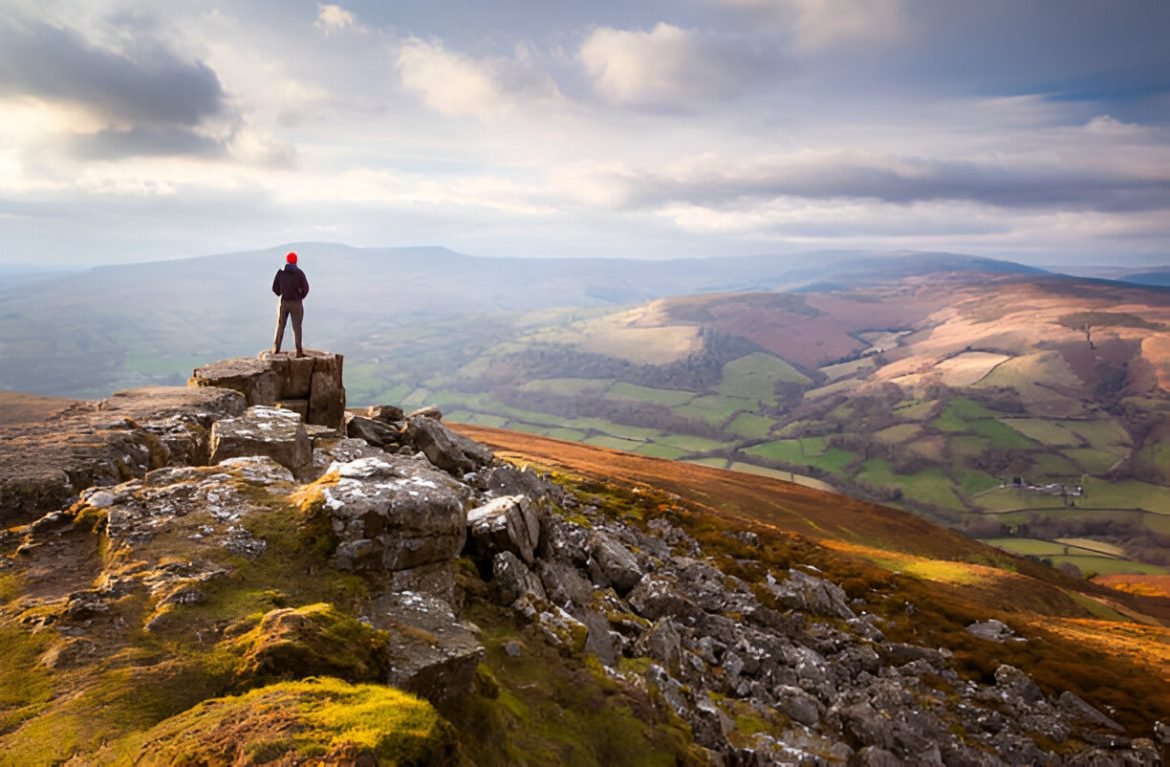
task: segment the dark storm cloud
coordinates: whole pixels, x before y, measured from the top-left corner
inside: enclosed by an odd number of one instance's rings
[[[634,207],[649,207],[680,202],[719,208],[750,200],[763,200],[787,197],[818,199],[869,199],[895,204],[935,201],[969,201],[1007,209],[1074,209],[1116,212],[1137,212],[1170,208],[1170,177],[1137,179],[1125,176],[1070,168],[1030,168],[941,161],[922,161],[879,164],[833,159],[816,162],[803,162],[756,169],[749,173],[719,172],[698,173],[672,178],[649,174],[619,180],[629,192],[627,198]]]
[[[194,126],[225,111],[225,95],[216,74],[202,63],[184,61],[157,43],[143,41],[122,55],[92,46],[74,32],[34,20],[19,21],[10,19],[0,21],[0,95],[29,95],[52,101],[63,101],[83,105],[109,121],[174,126]]]
[[[81,159],[101,160],[137,156],[141,157],[179,155],[215,157],[227,153],[223,142],[180,127],[161,127],[141,126],[126,130],[104,130],[94,133],[80,134],[70,139],[67,145],[70,152]]]

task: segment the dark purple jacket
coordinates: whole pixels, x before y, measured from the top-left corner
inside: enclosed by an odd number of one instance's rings
[[[273,293],[280,296],[281,300],[301,300],[309,294],[309,283],[304,273],[294,264],[286,264],[282,270],[278,270],[273,280],[272,289]]]

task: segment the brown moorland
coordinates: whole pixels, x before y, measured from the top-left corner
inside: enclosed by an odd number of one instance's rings
[[[0,390],[0,427],[5,426],[35,423],[44,421],[62,412],[75,403],[73,399],[44,396],[4,390]]]

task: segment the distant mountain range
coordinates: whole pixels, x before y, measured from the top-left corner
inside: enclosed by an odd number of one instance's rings
[[[256,352],[269,346],[274,312],[269,285],[287,250],[298,250],[313,291],[306,305],[308,344],[349,351],[367,334],[397,334],[406,326],[459,317],[520,314],[543,310],[631,305],[661,297],[729,291],[784,291],[856,286],[870,281],[945,271],[1038,274],[1039,270],[1017,264],[946,253],[868,253],[831,251],[795,255],[666,260],[476,258],[441,248],[356,248],[330,243],[293,243],[261,250],[157,262],[100,267],[76,273],[6,275],[0,295],[0,388],[67,396],[102,396],[122,386],[181,381],[200,360]]]

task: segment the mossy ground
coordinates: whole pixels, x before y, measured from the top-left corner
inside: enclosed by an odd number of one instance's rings
[[[532,628],[521,625],[510,611],[485,603],[477,603],[467,616],[483,629],[487,654],[481,666],[479,690],[449,713],[460,732],[464,750],[478,767],[579,765],[605,767],[616,765],[698,765],[707,763],[700,750],[691,742],[689,729],[648,693],[613,678],[596,660],[554,648]],[[519,642],[519,654],[509,654],[503,646],[510,641]]]
[[[295,763],[314,758],[318,764],[338,764],[364,756],[377,758],[379,764],[390,766],[424,764],[439,767],[458,764],[459,749],[455,730],[426,702],[404,692],[381,685],[353,685],[333,678],[308,678],[259,688],[240,695],[207,700],[133,738],[137,748],[133,763],[142,767],[226,767],[239,764],[256,764],[283,759]]]
[[[95,754],[94,763],[118,763],[125,758],[129,738],[203,701],[281,676],[270,668],[247,668],[249,654],[256,646],[234,640],[254,629],[273,608],[315,605],[314,617],[326,616],[319,638],[349,641],[364,630],[353,617],[368,598],[368,586],[361,578],[335,569],[327,562],[333,543],[319,504],[272,495],[267,489],[241,481],[234,485],[250,509],[241,522],[251,535],[268,543],[264,553],[252,557],[196,544],[181,531],[170,530],[136,549],[133,556],[106,545],[104,514],[81,508],[71,534],[100,539],[95,547],[105,576],[130,576],[147,561],[163,566],[196,560],[223,568],[226,573],[199,584],[203,601],[187,604],[160,604],[158,596],[139,589],[109,603],[109,609],[84,624],[80,633],[56,621],[65,601],[38,601],[0,613],[0,643],[6,658],[0,669],[0,765],[58,764],[76,753]],[[331,659],[300,674],[325,671],[358,679],[377,675],[382,669],[370,669],[355,652],[316,650],[318,656]],[[77,660],[49,670],[39,663],[49,650],[73,641],[88,643]],[[7,573],[4,585],[20,591],[18,577]],[[88,584],[81,582],[69,588],[82,589]],[[74,641],[66,631],[79,634]]]

